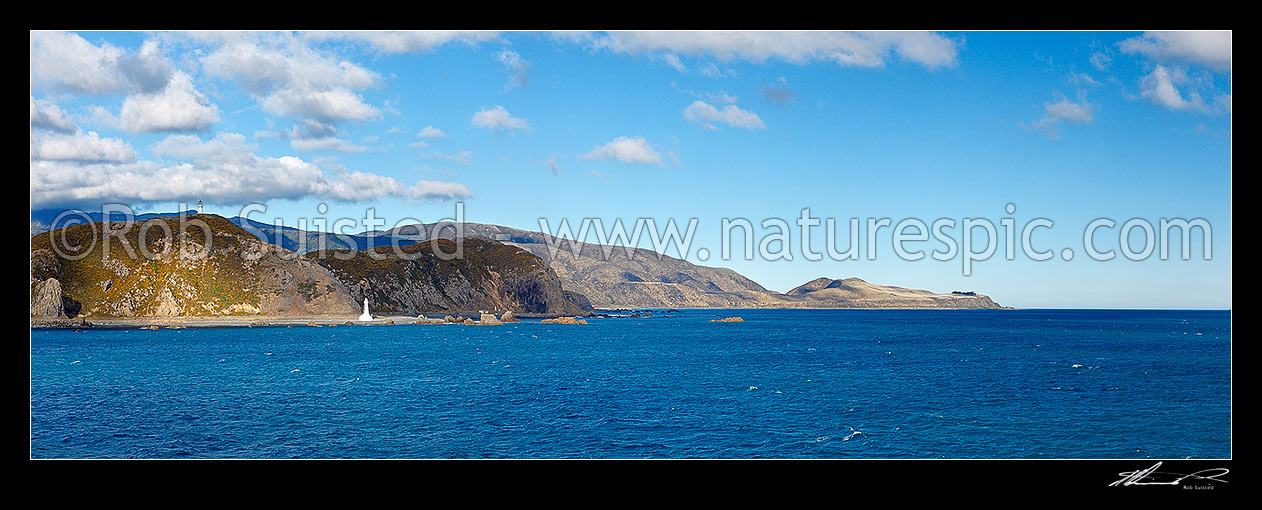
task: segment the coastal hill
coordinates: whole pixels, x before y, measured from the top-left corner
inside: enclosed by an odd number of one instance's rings
[[[203,228],[190,223],[182,231],[179,216],[149,218],[124,231],[123,239],[110,238],[108,259],[104,251],[103,222],[83,223],[34,236],[31,240],[31,280],[33,295],[45,297],[37,314],[41,316],[74,315],[117,317],[150,316],[279,315],[356,315],[360,309],[342,284],[326,268],[302,259],[286,249],[260,241],[223,217],[212,215],[191,216],[209,226],[212,237],[210,250],[203,254],[205,238]],[[52,235],[56,235],[60,246],[63,235],[70,246],[91,247],[86,253],[60,255],[52,248]],[[67,306],[57,307],[49,300],[55,297],[54,286]],[[142,228],[146,230],[144,247],[139,243]],[[116,222],[112,228],[123,229]]]
[[[413,315],[438,312],[472,313],[482,310],[510,310],[520,315],[571,315],[588,313],[593,309],[585,296],[563,289],[557,274],[533,254],[519,248],[480,238],[466,238],[458,240],[441,239],[407,245],[400,248],[402,255],[395,254],[390,246],[377,247],[371,250],[326,250],[308,253],[306,259],[327,268],[347,287],[356,302],[368,297],[375,311]],[[457,241],[461,244],[462,257],[444,260],[438,254],[457,254]]]
[[[192,222],[182,230],[179,216],[158,216],[141,221],[124,231],[123,239],[112,238],[106,258],[102,222],[82,223],[31,237],[31,316],[52,319],[63,317],[161,317],[238,315],[285,316],[358,316],[366,294],[375,312],[449,311],[459,313],[487,310],[532,314],[577,314],[591,309],[584,297],[564,292],[557,277],[542,262],[525,250],[479,239],[463,240],[465,259],[442,261],[420,245],[409,249],[421,255],[415,260],[374,260],[365,252],[348,252],[350,260],[320,259],[319,254],[300,255],[275,244],[263,242],[228,219],[210,213],[188,216],[206,224],[213,235],[209,250],[203,254],[204,230]],[[64,254],[52,248],[54,234],[59,245],[82,246],[87,252]],[[441,241],[444,254],[456,250],[451,241]],[[145,246],[140,245],[140,231],[146,231]],[[122,229],[122,223],[114,222],[111,228]]]
[[[818,278],[784,293],[783,307],[828,308],[940,308],[963,309],[988,309],[1003,308],[987,296],[968,291],[958,291],[942,294],[924,290],[908,289],[900,287],[876,285],[857,278],[836,279]]]

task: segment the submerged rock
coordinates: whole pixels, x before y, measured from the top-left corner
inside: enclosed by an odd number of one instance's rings
[[[712,319],[708,322],[744,322],[742,317],[728,317],[721,319]]]

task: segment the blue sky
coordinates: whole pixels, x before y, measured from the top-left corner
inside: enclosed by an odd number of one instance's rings
[[[942,291],[974,289],[1017,307],[1229,308],[1231,304],[1231,34],[1118,32],[649,33],[197,33],[31,32],[31,208],[97,207],[102,202],[126,202],[140,211],[174,211],[179,201],[206,200],[208,211],[233,216],[249,201],[268,205],[254,220],[361,217],[368,206],[392,223],[408,217],[430,222],[453,215],[455,202],[464,203],[466,220],[539,230],[539,218],[576,224],[584,218],[699,222],[688,260],[737,270],[773,290],[784,291],[821,275]],[[961,261],[901,261],[892,251],[889,228],[879,232],[877,260],[805,261],[792,229],[793,260],[700,259],[698,248],[718,254],[721,218],[795,220],[807,206],[815,218],[835,218],[844,247],[850,218],[991,219],[1050,218],[1056,225],[1035,235],[1038,249],[1075,248],[1073,260],[1004,260],[1001,252],[962,275]],[[1205,218],[1212,226],[1212,258],[1093,261],[1082,254],[1083,229],[1102,216],[1121,224],[1131,218]],[[1118,241],[1116,229],[1096,234],[1102,241]],[[823,243],[823,226],[815,228],[816,250]],[[919,244],[927,253],[942,246],[931,241]]]

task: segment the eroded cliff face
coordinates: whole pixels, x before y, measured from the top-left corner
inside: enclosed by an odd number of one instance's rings
[[[178,216],[151,219],[125,230],[122,222],[80,224],[32,237],[32,315],[56,313],[52,298],[54,285],[68,299],[83,306],[76,311],[87,317],[153,317],[251,315],[354,315],[359,310],[347,289],[324,268],[282,248],[262,242],[225,219],[214,215],[197,215],[185,220],[200,220],[183,224]],[[107,249],[104,239],[106,227],[123,233],[111,238]],[[66,246],[80,246],[86,252],[68,252]],[[60,243],[55,251],[52,242]]]
[[[372,312],[405,314],[498,312],[509,311],[519,314],[549,315],[586,313],[591,307],[582,295],[567,295],[558,276],[539,259],[526,250],[482,238],[469,238],[457,241],[442,239],[405,246],[396,254],[391,247],[379,247],[370,251],[349,252],[325,251],[309,253],[307,259],[325,267],[346,286],[357,302],[367,296]],[[462,251],[462,257],[446,260],[439,254],[452,254]]]
[[[71,318],[76,317],[80,312],[81,304],[64,294],[59,281],[55,277],[42,280],[33,280],[31,298],[31,317],[46,319]]]

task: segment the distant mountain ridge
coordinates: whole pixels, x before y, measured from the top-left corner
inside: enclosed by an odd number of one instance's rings
[[[525,250],[539,259],[557,278],[564,299],[548,298],[556,310],[574,311],[569,304],[584,310],[586,306],[607,308],[1004,308],[987,296],[973,292],[934,293],[930,291],[872,284],[857,278],[838,279],[818,278],[780,295],[728,268],[701,266],[643,248],[631,248],[629,258],[625,248],[555,239],[555,256],[546,234],[496,225],[466,222],[461,225],[462,238],[479,238]],[[263,241],[306,255],[323,251],[360,251],[372,246],[379,249],[393,245],[407,247],[433,240],[435,223],[406,225],[386,231],[347,235],[303,230],[236,217],[228,220]],[[412,312],[460,305],[452,300],[417,301],[426,291],[414,286],[398,296],[397,310]],[[450,240],[457,237],[454,227],[441,228],[436,237]],[[340,280],[357,299],[363,299],[356,290],[361,281]],[[344,264],[324,264],[324,268],[345,273],[352,269]],[[466,301],[486,305],[501,301]],[[381,280],[375,284],[392,285],[390,280]]]

